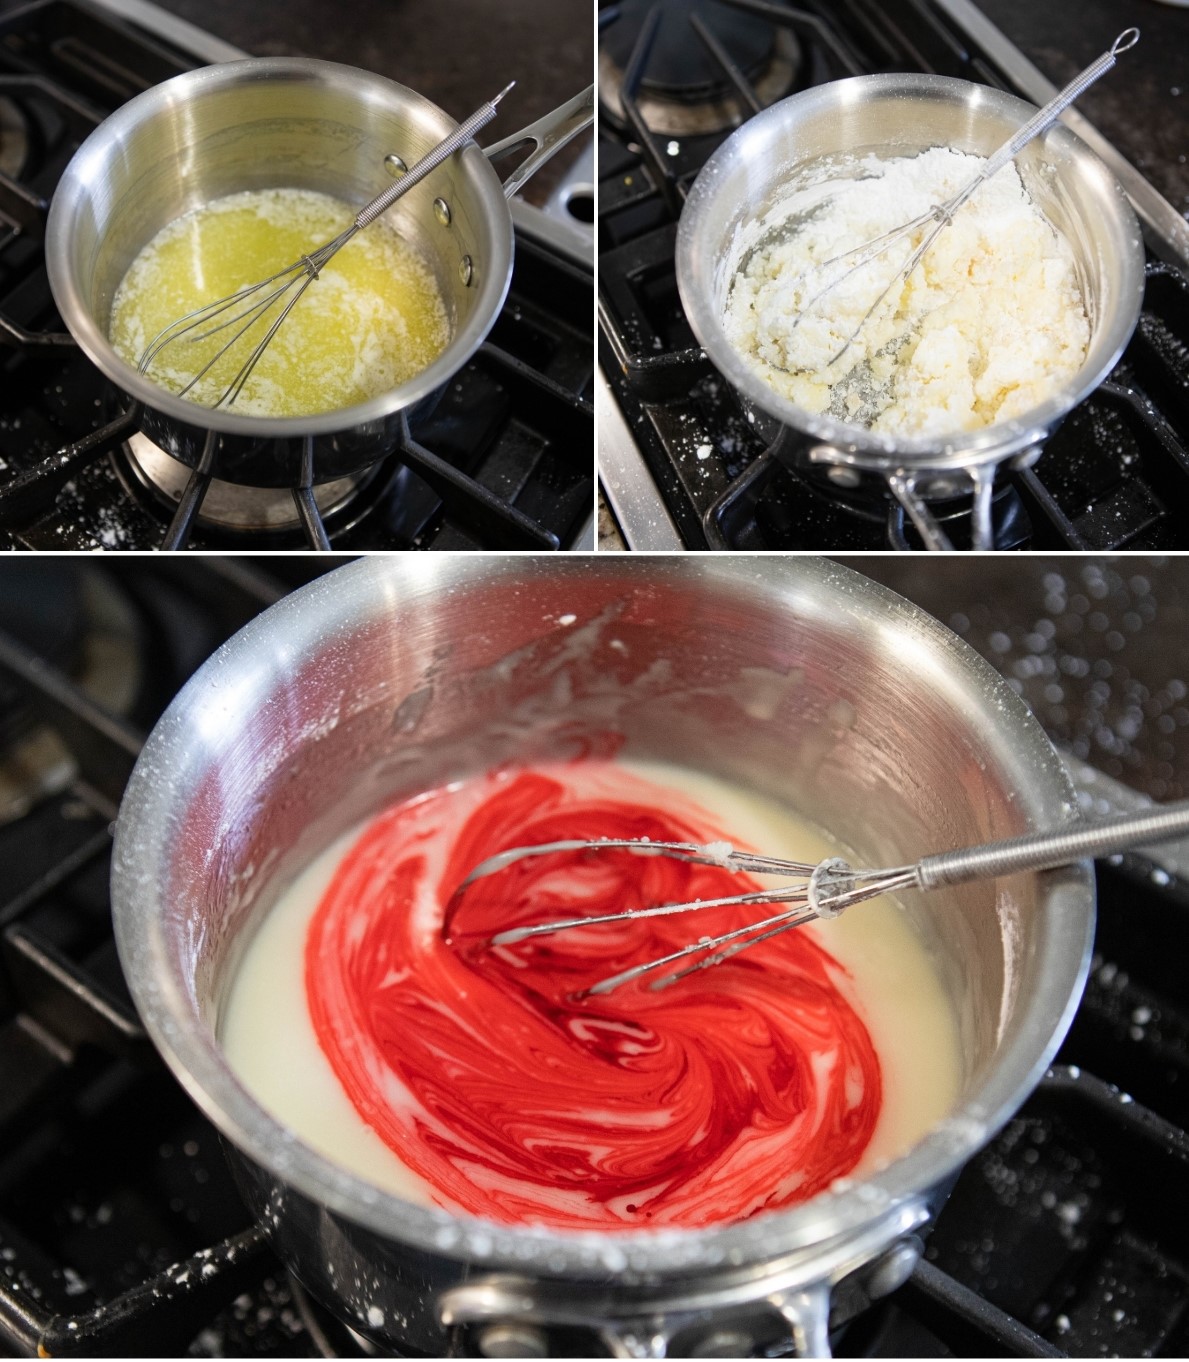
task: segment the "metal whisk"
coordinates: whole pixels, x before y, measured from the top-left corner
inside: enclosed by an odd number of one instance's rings
[[[654,980],[650,987],[658,990],[785,931],[819,919],[832,919],[851,906],[884,894],[909,889],[926,891],[977,880],[1057,867],[1189,834],[1189,800],[1089,822],[1073,829],[1042,833],[931,855],[904,867],[857,870],[840,858],[830,858],[815,865],[778,859],[736,850],[727,843],[696,844],[627,840],[570,840],[510,849],[480,862],[458,888],[455,898],[476,880],[495,874],[521,859],[564,852],[596,852],[623,850],[646,856],[662,856],[735,871],[796,876],[798,883],[735,896],[670,904],[591,917],[573,917],[500,932],[490,939],[491,946],[509,945],[549,933],[737,905],[789,903],[791,908],[742,928],[693,942],[681,950],[633,967],[598,982],[577,996],[603,995],[631,981],[691,957],[701,957]]]
[[[514,88],[515,80],[473,114],[409,170],[359,211],[350,226],[335,238],[314,249],[271,276],[185,314],[155,335],[140,357],[137,368],[143,375],[161,351],[179,341],[196,342],[238,326],[233,335],[177,394],[184,397],[250,329],[258,325],[289,294],[281,309],[214,405],[233,404],[271,341],[308,287],[328,263],[361,229],[365,228],[448,159],[496,116],[500,101]],[[224,313],[232,314],[211,326]]]
[[[848,261],[852,262],[804,305],[789,329],[795,330],[802,319],[852,275],[885,253],[896,244],[932,224],[841,347],[827,363],[833,364],[845,354],[876,310],[896,285],[908,279],[922,261],[937,237],[980,186],[1015,158],[1025,146],[1052,126],[1064,110],[1115,65],[1118,55],[1132,48],[1139,41],[1140,29],[1133,27],[1121,33],[1109,49],[1081,72],[990,156],[978,174],[950,199],[886,233],[814,265],[815,273]]]

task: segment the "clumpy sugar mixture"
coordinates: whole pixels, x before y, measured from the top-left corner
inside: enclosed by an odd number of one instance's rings
[[[909,278],[895,284],[841,357],[837,353],[920,242],[926,227],[843,278],[853,258],[825,263],[946,201],[978,173],[982,158],[941,147],[914,156],[888,159],[865,155],[848,175],[804,186],[773,209],[748,237],[728,296],[725,323],[732,342],[774,390],[803,409],[893,436],[950,436],[987,427],[1024,415],[1051,396],[1079,370],[1088,348],[1089,326],[1070,247],[1031,200],[1013,163],[983,184],[942,231]]]
[[[494,770],[398,802],[330,847],[291,884],[268,912],[234,976],[220,1033],[228,1059],[250,1091],[306,1143],[372,1182],[411,1200],[511,1223],[594,1230],[699,1226],[736,1221],[803,1202],[842,1178],[861,1178],[902,1153],[953,1110],[962,1072],[955,1020],[926,948],[896,904],[877,899],[833,920],[789,931],[658,992],[639,980],[604,996],[576,996],[601,978],[775,910],[738,907],[565,931],[492,948],[495,932],[548,920],[755,890],[756,877],[626,851],[564,852],[524,860],[452,894],[476,863],[513,845],[599,837],[755,844],[812,862],[835,852],[785,810],[733,785],[678,768],[587,758],[578,761]]]
[[[385,392],[421,372],[447,347],[450,329],[444,300],[428,263],[382,219],[357,234],[320,272],[274,336],[230,411],[265,417],[306,415],[350,406]],[[162,228],[133,261],[114,298],[108,335],[122,358],[135,365],[158,332],[187,313],[268,277],[349,227],[356,209],[332,196],[303,189],[277,188],[236,193],[194,210]],[[180,340],[164,349],[153,361],[147,375],[169,391],[179,392],[235,334],[235,326],[201,341]],[[262,322],[244,335],[186,396],[201,405],[214,406],[286,300],[282,298]],[[213,319],[216,326],[232,314]]]

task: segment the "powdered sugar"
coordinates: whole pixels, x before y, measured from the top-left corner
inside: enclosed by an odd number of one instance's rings
[[[911,158],[862,157],[843,174],[796,189],[747,234],[728,300],[725,322],[732,341],[774,389],[803,408],[894,435],[944,435],[973,430],[1022,415],[1036,407],[1078,370],[1086,353],[1089,331],[1071,248],[1030,199],[1013,164],[982,185],[937,238],[917,269],[862,320],[918,244],[924,229],[848,275],[853,257],[825,263],[948,200],[978,172],[982,158],[936,147]],[[859,333],[842,356],[834,358],[857,327]]]

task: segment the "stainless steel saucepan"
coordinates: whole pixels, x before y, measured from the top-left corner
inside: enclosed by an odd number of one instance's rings
[[[1071,245],[1092,334],[1086,356],[1074,378],[1033,411],[998,425],[946,438],[887,436],[804,410],[771,388],[728,340],[723,321],[726,300],[743,251],[743,233],[829,158],[867,153],[908,156],[936,145],[987,156],[1036,112],[1034,106],[1001,91],[951,78],[916,74],[887,74],[844,79],[791,96],[747,121],[710,158],[694,183],[682,213],[675,251],[679,292],[691,327],[712,362],[739,391],[762,432],[773,441],[785,431],[802,437],[779,439],[775,451],[796,467],[817,466],[843,489],[883,480],[912,517],[929,548],[949,547],[926,502],[974,488],[976,547],[991,548],[990,496],[995,467],[1009,458],[1026,465],[1038,458],[1042,443],[1068,412],[1106,377],[1126,346],[1138,319],[1144,289],[1144,253],[1138,222],[1121,188],[1099,158],[1068,129],[1058,125],[1024,149],[1015,164],[1032,198]]]
[[[513,227],[506,200],[541,165],[593,120],[593,93],[590,88],[543,119],[484,151],[470,144],[398,202],[389,215],[394,228],[419,248],[432,269],[446,303],[452,339],[432,365],[396,388],[352,407],[308,416],[267,419],[201,407],[162,390],[116,353],[106,336],[114,293],[135,256],[164,225],[218,197],[248,189],[288,186],[318,190],[362,206],[387,183],[386,156],[410,166],[458,126],[441,109],[411,89],[364,70],[314,59],[262,58],[210,66],[180,75],[139,95],[102,123],[80,147],[60,181],[49,212],[45,247],[49,280],[62,318],[85,353],[115,385],[144,403],[144,434],[185,464],[228,481],[263,487],[317,484],[357,472],[391,449],[403,416],[414,414],[471,356],[495,322],[507,293],[513,266]],[[489,159],[523,147],[531,152],[502,184]]]
[[[964,1070],[957,1109],[905,1155],[857,1186],[839,1187],[798,1207],[700,1231],[578,1233],[502,1225],[402,1201],[316,1153],[260,1106],[229,1068],[218,1039],[229,981],[255,928],[294,874],[344,830],[393,800],[496,763],[573,753],[596,735],[619,734],[629,755],[680,762],[782,799],[871,863],[1075,821],[1077,804],[1058,756],[1019,698],[970,648],[925,613],[854,572],[821,560],[460,558],[360,560],[272,607],[212,657],[181,692],[150,737],[128,786],[116,829],[112,897],[122,967],[147,1028],[180,1081],[229,1141],[244,1197],[305,1287],[377,1344],[434,1355],[695,1355],[695,1350],[825,1353],[830,1328],[903,1281],[921,1248],[916,1234],[937,1209],[956,1171],[1015,1111],[1053,1056],[1073,1013],[1087,970],[1094,916],[1093,875],[1086,865],[903,899],[905,910],[927,943],[952,1004]]]

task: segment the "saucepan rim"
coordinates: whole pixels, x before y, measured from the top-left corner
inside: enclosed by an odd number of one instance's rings
[[[977,1092],[902,1157],[853,1186],[832,1189],[795,1208],[767,1213],[745,1222],[696,1230],[567,1231],[503,1225],[477,1217],[417,1205],[379,1189],[315,1152],[261,1106],[236,1077],[200,1015],[192,984],[172,967],[164,920],[178,908],[162,901],[171,842],[187,803],[186,759],[203,705],[225,704],[228,683],[251,667],[261,648],[282,644],[288,656],[399,612],[402,584],[443,592],[465,590],[470,583],[553,571],[568,581],[602,575],[611,590],[629,590],[659,576],[733,593],[769,592],[781,602],[804,597],[804,589],[829,588],[834,611],[844,605],[886,625],[890,618],[940,666],[954,667],[984,695],[1011,739],[1023,812],[1057,820],[1076,818],[1076,798],[1061,759],[1023,702],[989,664],[927,613],[846,567],[818,559],[686,559],[629,560],[500,558],[474,562],[453,557],[427,564],[371,558],[341,568],[270,607],[213,655],[180,692],[150,735],[129,782],[116,826],[111,889],[116,938],[124,973],[147,1030],[178,1079],[211,1121],[250,1159],[312,1201],[380,1235],[456,1259],[561,1278],[646,1279],[693,1276],[804,1250],[871,1225],[946,1180],[1009,1119],[1048,1066],[1073,1016],[1087,974],[1094,923],[1094,880],[1088,863],[1045,874],[1035,948],[1045,954],[1041,988],[1018,1000],[1022,1021]]]

